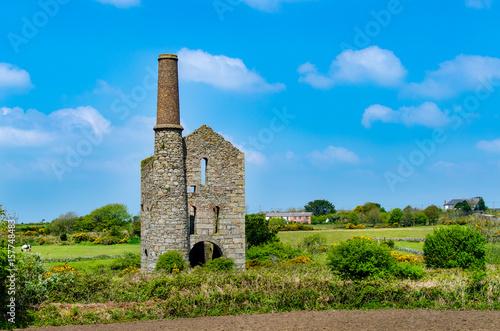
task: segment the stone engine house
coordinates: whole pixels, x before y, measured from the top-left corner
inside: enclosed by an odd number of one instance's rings
[[[179,250],[192,266],[203,264],[212,259],[224,256],[233,260],[239,269],[245,268],[245,187],[244,154],[205,124],[186,137],[182,137],[183,128],[180,123],[177,56],[172,54],[161,54],[159,58],[157,117],[155,132],[154,155],[141,162],[141,268],[143,272],[154,271],[159,255],[170,250]]]

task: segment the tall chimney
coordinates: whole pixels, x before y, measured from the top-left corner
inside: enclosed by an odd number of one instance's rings
[[[154,130],[168,129],[171,128],[184,129],[180,125],[178,76],[178,57],[174,54],[161,54],[158,59],[158,85],[157,108],[157,122]]]

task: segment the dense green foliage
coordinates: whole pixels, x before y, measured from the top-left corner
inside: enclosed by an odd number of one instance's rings
[[[485,258],[485,248],[486,240],[482,234],[477,230],[467,226],[450,226],[441,228],[435,229],[433,234],[427,235],[424,244],[424,249],[425,260],[428,267],[441,268],[454,268],[458,267],[467,268],[477,268],[484,269],[486,261]]]
[[[164,318],[266,313],[297,310],[411,308],[436,309],[500,309],[500,270],[493,269],[483,276],[457,270],[440,271],[419,281],[409,283],[392,277],[351,282],[342,280],[325,266],[317,264],[291,266],[280,266],[243,272],[215,273],[202,268],[195,272],[170,275],[135,276],[112,279],[105,275],[83,275],[69,274],[56,281],[47,281],[47,286],[34,286],[35,291],[44,295],[33,293],[32,304],[41,304],[40,308],[20,315],[23,319],[16,327],[31,325],[89,324]],[[101,303],[99,309],[84,304]],[[106,304],[109,302],[127,302],[127,305]],[[68,305],[52,305],[48,303],[67,303]]]
[[[404,212],[399,208],[394,208],[391,212],[389,216],[389,223],[396,224],[394,223],[400,224],[403,222]]]
[[[434,205],[431,205],[424,209],[423,212],[428,218],[429,219],[429,223],[433,225],[437,224],[439,218],[442,212],[442,210],[438,207]]]
[[[259,214],[250,214],[245,216],[245,227],[246,243],[248,248],[250,247],[268,243],[278,241],[277,234],[278,230],[269,226],[269,220],[265,220],[265,215]]]
[[[315,200],[307,203],[304,208],[306,212],[314,212],[312,213],[316,216],[331,214],[335,213],[335,207],[332,203],[327,200]]]
[[[156,265],[156,271],[164,271],[168,273],[172,273],[176,267],[180,271],[184,270],[185,266],[185,262],[180,252],[176,251],[168,251],[159,256],[158,261]]]
[[[131,216],[128,212],[127,207],[123,204],[109,204],[102,207],[96,209],[92,211],[89,215],[85,216],[81,222],[81,229],[88,231],[100,231],[104,229],[110,229],[115,226],[119,227],[123,226],[126,222],[131,221]]]
[[[129,267],[140,268],[141,266],[141,258],[140,254],[128,253],[126,253],[121,256],[115,259],[114,260],[110,265],[110,269],[113,270],[123,270]]]
[[[292,259],[297,257],[303,254],[302,250],[298,248],[295,248],[288,244],[284,244],[280,242],[270,242],[272,243],[265,244],[258,246],[253,246],[248,249],[246,253],[246,257],[247,261],[258,260],[263,264],[268,263],[276,263]]]
[[[343,278],[352,279],[361,279],[369,277],[376,277],[389,274],[391,269],[394,268],[397,262],[391,255],[391,251],[389,247],[385,245],[379,245],[374,241],[366,238],[356,237],[352,239],[342,242],[337,245],[333,246],[328,255],[328,260],[327,264],[335,271],[339,273]]]
[[[454,209],[456,210],[460,210],[465,215],[467,215],[471,213],[472,209],[470,205],[467,201],[463,201],[456,204],[455,203]]]
[[[220,257],[207,262],[204,266],[203,268],[209,271],[216,272],[227,272],[231,271],[235,269],[235,264],[233,260],[225,257]]]
[[[315,254],[320,252],[321,250],[326,249],[326,238],[323,236],[319,234],[315,234],[313,235],[307,236],[299,243],[299,247],[308,252],[312,254]]]

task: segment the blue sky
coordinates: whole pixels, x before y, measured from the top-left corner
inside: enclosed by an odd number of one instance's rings
[[[140,207],[140,161],[153,153],[153,129],[155,121],[157,56],[162,53],[179,54],[181,116],[186,135],[205,123],[246,152],[246,198],[249,212],[301,206],[314,199],[329,199],[339,209],[348,209],[368,201],[379,202],[389,210],[395,207],[441,205],[447,199],[483,196],[489,206],[500,206],[500,138],[499,125],[500,87],[499,1],[493,0],[470,0],[442,2],[419,0],[360,1],[306,0],[167,0],[44,0],[36,1],[4,1],[0,6],[3,15],[0,34],[0,204],[18,214],[21,222],[51,220],[70,210],[82,215],[108,203],[125,203],[134,215]]]

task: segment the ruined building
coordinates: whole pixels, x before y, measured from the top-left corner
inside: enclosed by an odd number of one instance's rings
[[[155,129],[154,155],[141,162],[141,268],[143,272],[150,272],[155,268],[159,255],[170,250],[180,251],[192,266],[203,264],[212,259],[223,256],[233,259],[239,269],[245,266],[245,191],[244,154],[205,124],[184,138],[182,134],[183,128],[180,124],[177,56],[172,54],[162,54],[159,58],[157,121]]]

